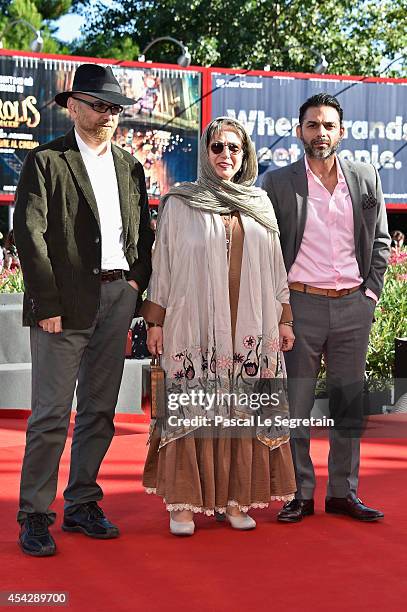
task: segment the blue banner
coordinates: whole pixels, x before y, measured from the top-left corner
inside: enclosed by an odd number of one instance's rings
[[[386,203],[407,203],[407,83],[348,81],[317,77],[307,78],[237,75],[221,73],[212,73],[212,117],[227,115],[238,119],[245,125],[255,143],[259,162],[259,182],[263,173],[295,162],[303,155],[303,148],[295,133],[299,108],[307,98],[317,93],[326,92],[336,96],[344,110],[344,120],[345,134],[338,153],[340,158],[371,163],[379,170]]]

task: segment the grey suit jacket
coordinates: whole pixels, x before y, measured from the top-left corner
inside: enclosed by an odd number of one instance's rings
[[[339,161],[351,196],[353,211],[355,250],[357,262],[365,285],[379,297],[383,286],[383,280],[390,251],[390,237],[388,232],[386,210],[379,176],[373,165],[357,162]],[[288,273],[296,258],[303,238],[307,214],[308,182],[303,158],[288,166],[266,173],[263,179],[262,186],[267,193],[274,207],[280,230],[280,239],[286,268]]]

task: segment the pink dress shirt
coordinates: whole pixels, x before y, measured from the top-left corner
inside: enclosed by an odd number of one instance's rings
[[[363,280],[361,276],[355,254],[353,209],[349,190],[339,163],[336,163],[338,182],[332,194],[325,188],[320,180],[311,170],[306,157],[304,157],[308,184],[307,217],[303,237],[297,257],[288,274],[288,283],[299,282],[320,288],[337,290],[351,288],[361,284]],[[371,290],[366,290],[366,295],[377,301],[375,294]]]

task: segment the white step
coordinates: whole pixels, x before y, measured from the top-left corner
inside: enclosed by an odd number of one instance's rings
[[[31,404],[31,363],[9,363],[5,364],[0,364],[0,409],[29,409]],[[116,409],[116,413],[121,413],[142,414],[141,406],[142,392],[142,366],[150,363],[150,359],[138,360],[132,360],[126,359],[124,369],[123,376]],[[76,399],[75,397],[73,407],[76,407]]]

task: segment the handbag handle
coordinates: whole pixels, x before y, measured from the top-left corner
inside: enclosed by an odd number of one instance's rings
[[[151,362],[150,366],[156,366],[161,367],[161,355],[159,354],[155,354],[157,355],[152,355]]]

